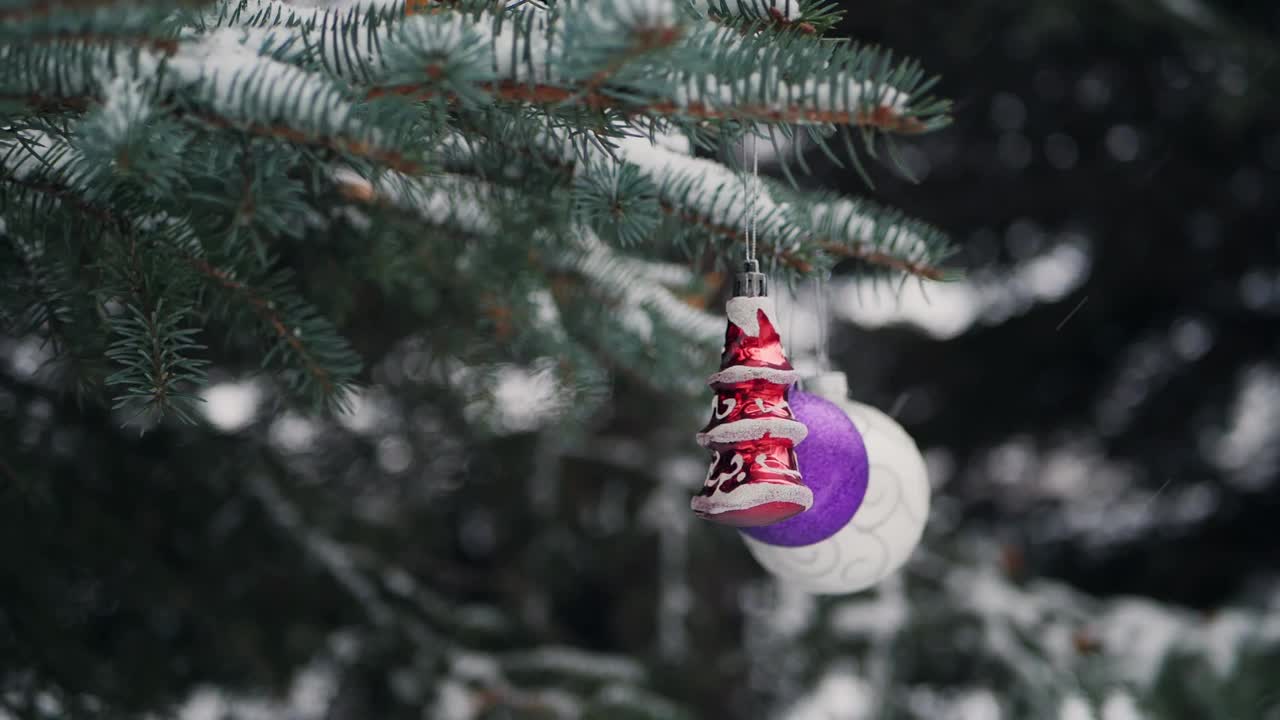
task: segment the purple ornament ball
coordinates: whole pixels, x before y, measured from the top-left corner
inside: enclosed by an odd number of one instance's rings
[[[808,428],[808,435],[795,449],[803,481],[813,492],[813,503],[809,509],[788,519],[771,525],[740,529],[744,533],[761,542],[773,545],[793,547],[814,544],[832,536],[849,522],[861,504],[867,490],[869,463],[863,439],[851,419],[837,404],[816,395],[794,390],[787,397],[795,417]]]

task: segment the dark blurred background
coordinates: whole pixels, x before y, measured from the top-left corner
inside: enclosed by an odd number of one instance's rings
[[[1023,552],[1028,572],[1058,577],[1095,594],[1135,593],[1207,609],[1276,571],[1280,558],[1273,519],[1280,508],[1280,322],[1280,99],[1277,95],[1280,10],[1274,3],[1124,0],[1085,2],[850,3],[842,31],[915,57],[943,75],[942,92],[956,99],[954,127],[911,142],[903,162],[924,182],[915,186],[887,172],[877,174],[876,197],[945,228],[959,241],[972,292],[930,291],[937,314],[957,313],[950,300],[969,306],[937,336],[909,326],[865,330],[847,325],[835,334],[837,363],[849,372],[854,393],[887,407],[902,399],[899,416],[925,445],[945,448],[952,475],[943,491],[965,499],[967,516],[997,528]],[[857,192],[861,181],[830,167],[823,173],[830,183]]]

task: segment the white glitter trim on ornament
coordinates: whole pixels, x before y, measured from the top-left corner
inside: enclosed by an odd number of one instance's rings
[[[769,321],[776,330],[780,327],[775,315],[775,307],[773,298],[767,297],[734,297],[729,299],[726,305],[726,314],[730,322],[738,327],[747,335],[753,337],[758,337],[760,333],[757,311],[763,310]]]
[[[720,370],[708,378],[708,384],[714,386],[718,384],[725,385],[740,383],[755,380],[763,380],[782,385],[791,385],[799,379],[799,374],[793,370],[782,370],[773,368],[736,365]]]
[[[808,431],[806,426],[798,421],[779,418],[757,418],[740,420],[720,425],[706,432],[698,433],[696,437],[698,444],[705,448],[717,445],[726,445],[760,439],[768,435],[777,438],[786,438],[797,444],[804,440]]]
[[[782,502],[800,505],[806,510],[811,507],[813,500],[812,492],[807,486],[785,483],[759,482],[740,486],[728,493],[718,491],[710,496],[697,495],[691,499],[690,506],[695,513],[712,516],[728,512],[742,511],[773,502]]]

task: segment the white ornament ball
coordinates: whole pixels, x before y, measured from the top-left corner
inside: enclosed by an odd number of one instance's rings
[[[925,462],[914,441],[897,422],[873,407],[848,399],[844,373],[827,373],[805,381],[806,391],[834,403],[847,414],[862,437],[868,461],[867,487],[862,500],[850,520],[828,537],[808,545],[792,546],[770,544],[743,534],[748,549],[764,568],[790,586],[813,594],[843,594],[867,589],[902,567],[921,540],[930,505],[930,488]],[[786,522],[798,522],[818,508],[813,508]]]

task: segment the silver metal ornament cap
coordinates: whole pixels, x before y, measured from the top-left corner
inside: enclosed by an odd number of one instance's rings
[[[744,270],[736,275],[733,287],[733,296],[738,297],[767,297],[767,276],[759,270],[759,262],[753,259],[744,262]]]

